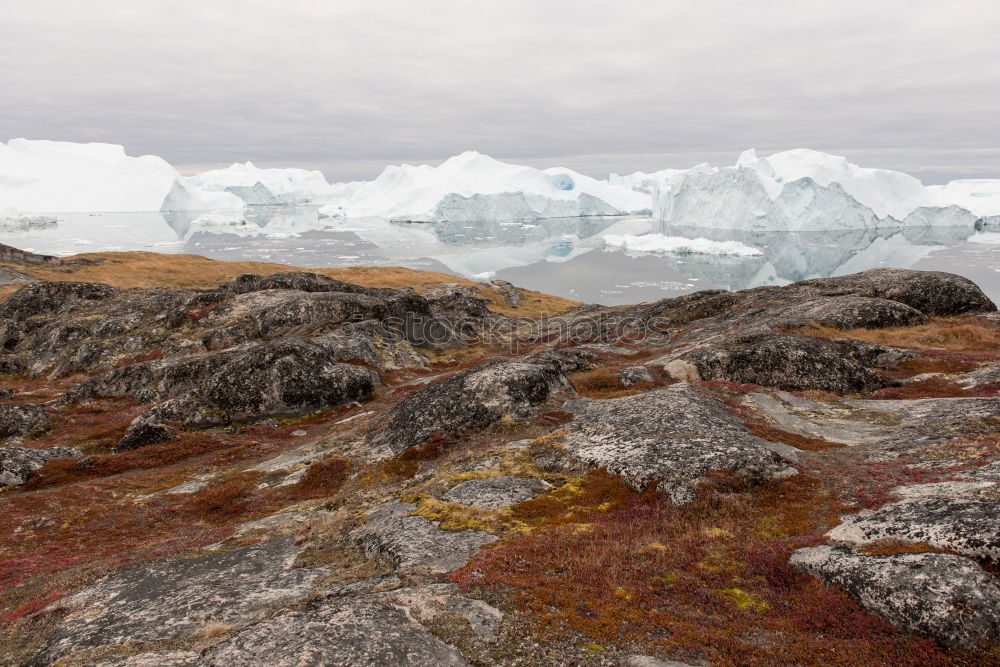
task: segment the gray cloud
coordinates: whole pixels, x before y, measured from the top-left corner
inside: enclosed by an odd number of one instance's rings
[[[960,176],[1000,176],[1000,61],[993,53],[1000,6],[990,0],[941,3],[911,0],[728,2],[479,0],[314,1],[310,0],[144,0],[36,0],[0,9],[0,140],[19,136],[124,143],[131,154],[155,153],[178,165],[219,164],[239,160],[321,167],[332,179],[370,178],[386,163],[435,161],[469,148],[534,164],[562,164],[592,173],[689,166],[702,160],[731,164],[741,149],[753,146],[765,151],[804,146],[845,154],[861,164],[908,170],[931,180]]]

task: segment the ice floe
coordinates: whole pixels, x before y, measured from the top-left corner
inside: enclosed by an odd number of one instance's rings
[[[704,238],[696,238],[692,239],[676,236],[669,236],[656,233],[641,235],[625,235],[605,234],[603,238],[606,246],[614,248],[621,248],[627,251],[640,252],[683,254],[729,255],[734,256],[755,256],[763,254],[760,250],[746,245],[737,241],[714,241]]]

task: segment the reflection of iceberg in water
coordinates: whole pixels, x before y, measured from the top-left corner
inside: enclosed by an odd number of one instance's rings
[[[162,214],[165,221],[181,240],[188,241],[197,233],[203,233],[221,235],[229,234],[242,238],[254,238],[263,237],[275,239],[295,238],[302,233],[309,231],[324,230],[330,227],[329,221],[320,220],[317,213],[317,206],[253,206],[238,214],[186,212],[166,212]]]
[[[381,218],[356,218],[341,220],[329,220],[330,229],[353,233],[360,239],[378,247],[386,257],[402,262],[418,257],[434,259],[455,273],[469,278],[509,268],[547,261],[564,261],[595,248],[598,235],[618,222],[621,218],[553,218],[526,223],[489,221],[480,223],[448,221],[428,223],[409,223],[391,222]],[[580,242],[592,238],[590,243]]]
[[[310,241],[310,265],[342,265],[365,255],[361,261],[416,266],[429,261],[468,278],[534,266],[525,276],[534,283],[524,286],[566,294],[573,288],[576,298],[585,298],[595,262],[616,266],[612,279],[621,277],[622,299],[630,300],[628,285],[662,283],[665,294],[714,287],[734,290],[852,272],[880,266],[909,267],[937,249],[963,242],[974,230],[956,227],[863,228],[802,232],[731,230],[677,227],[645,218],[556,218],[522,222],[483,222],[445,221],[429,223],[401,223],[379,218],[319,218],[313,206],[253,207],[237,218],[186,213],[163,214],[169,225],[186,246],[198,245],[198,252],[232,237],[251,255],[266,243],[271,258],[295,264],[303,258],[287,253],[304,250],[279,243],[311,231],[310,239],[323,237],[324,248]],[[652,231],[689,238],[703,237],[713,241],[736,241],[763,251],[761,256],[668,255],[638,259],[642,253],[618,253],[623,261],[611,258],[615,253],[603,251],[606,234],[643,234]],[[551,279],[556,263],[568,266],[559,279]],[[596,256],[582,263],[584,254]],[[608,296],[603,289],[593,296]]]
[[[853,272],[880,266],[939,268],[961,272],[966,257],[989,291],[1000,248],[965,242],[975,231],[956,227],[901,227],[799,232],[695,229],[671,226],[642,217],[545,219],[528,222],[481,222],[395,223],[382,218],[319,218],[313,205],[248,208],[241,213],[66,214],[51,228],[6,232],[9,243],[49,255],[88,251],[155,249],[162,252],[188,252],[225,260],[282,262],[303,267],[373,265],[395,265],[449,272],[471,278],[492,274],[524,287],[593,302],[625,303],[677,295],[705,288],[741,289]],[[735,241],[761,250],[760,256],[648,254],[607,250],[604,240],[607,235],[643,235],[651,232],[716,241]],[[935,251],[944,248],[962,260],[936,260]]]
[[[812,278],[838,275],[884,266],[907,268],[937,249],[963,241],[973,233],[972,229],[954,227],[878,229],[853,229],[818,232],[762,232],[665,227],[663,232],[685,236],[701,236],[718,241],[734,240],[762,250],[762,257],[735,258],[722,263],[718,257],[704,258],[684,257],[681,271],[686,275],[710,281],[714,286],[734,290],[770,284],[781,284]]]

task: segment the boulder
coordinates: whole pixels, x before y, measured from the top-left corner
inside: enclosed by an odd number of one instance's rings
[[[922,324],[927,321],[927,316],[919,310],[902,302],[886,299],[847,295],[843,296],[809,300],[783,312],[782,316],[787,319],[785,327],[806,326],[814,323],[842,329],[861,328],[880,328],[910,326]]]
[[[831,539],[856,544],[891,538],[909,542],[925,542],[935,547],[966,555],[988,559],[1000,564],[1000,507],[995,498],[979,498],[972,494],[984,487],[962,488],[951,484],[933,489],[915,489],[915,495],[896,502],[888,503],[874,510],[867,510],[844,517],[844,521],[827,534]],[[938,495],[937,490],[946,490],[950,495]]]
[[[523,294],[521,290],[507,281],[495,279],[485,283],[497,291],[507,305],[516,307],[521,305],[523,300]]]
[[[10,403],[8,404],[0,404],[0,440],[16,437],[31,436],[48,430],[51,426],[49,419],[43,407],[38,405],[25,403]]]
[[[918,271],[902,269],[880,268],[843,276],[815,279],[795,283],[791,287],[820,292],[827,295],[852,295],[897,301],[912,307],[927,315],[946,316],[997,311],[996,307],[975,283],[963,277],[950,273],[931,271]]]
[[[263,290],[236,295],[212,309],[199,322],[200,326],[212,329],[239,326],[244,327],[248,340],[273,337],[288,333],[293,329],[318,328],[329,329],[346,322],[358,322],[370,319],[384,319],[389,314],[384,302],[377,298],[361,294],[337,292],[322,292],[314,293],[291,290]]]
[[[625,388],[631,387],[640,382],[653,383],[653,378],[649,370],[644,366],[635,366],[622,369],[616,374]]]
[[[121,293],[120,289],[100,283],[88,282],[38,281],[30,283],[19,289],[0,305],[0,317],[18,322],[40,315],[55,315],[78,301],[88,302],[99,301],[111,298]]]
[[[35,471],[43,467],[48,460],[58,458],[71,458],[82,457],[83,453],[79,449],[59,446],[61,447],[41,448],[0,447],[0,487],[7,486],[17,486],[25,483],[34,475]]]
[[[604,468],[621,476],[628,485],[639,491],[654,482],[678,504],[694,500],[698,486],[711,472],[730,472],[754,484],[796,473],[773,449],[774,445],[751,434],[718,400],[698,393],[685,383],[666,388],[617,399],[574,401],[571,407],[578,414],[567,426],[569,430],[563,443],[566,452],[588,466]]]
[[[867,393],[883,386],[884,380],[866,367],[863,361],[877,359],[869,343],[859,347],[849,340],[832,340],[794,334],[767,332],[741,335],[716,341],[681,354],[662,358],[657,361],[665,366],[677,358],[694,366],[702,380],[716,379],[767,386],[787,390],[819,389],[836,393]],[[864,355],[860,360],[858,351],[863,351]]]
[[[971,560],[956,555],[937,553],[924,553],[877,556],[860,555],[845,547],[820,546],[797,550],[789,559],[792,566],[846,592],[868,610],[884,618],[906,632],[930,636],[948,648],[977,649],[983,643],[1000,641],[1000,579],[984,570]]]
[[[532,407],[542,404],[553,394],[562,391],[572,391],[572,386],[555,363],[530,363],[526,361],[497,361],[483,364],[455,374],[410,395],[388,411],[384,427],[373,433],[371,439],[373,444],[394,454],[424,443],[437,432],[468,432],[482,429],[507,416],[528,416]]]
[[[149,399],[170,398],[135,419],[115,451],[121,451],[157,442],[171,436],[170,422],[174,422],[194,427],[204,427],[265,418],[294,416],[366,398],[372,394],[379,379],[377,373],[362,366],[335,362],[325,347],[301,339],[287,338],[260,344],[256,344],[194,359],[153,363],[120,369],[90,382],[72,395],[74,400],[97,395],[132,395]]]
[[[293,416],[362,399],[372,394],[379,379],[377,373],[361,366],[334,362],[324,348],[304,340],[282,339],[250,348],[234,357],[215,373],[205,379],[200,394],[201,401],[226,416],[227,421],[249,421],[268,416]]]
[[[544,350],[530,354],[523,360],[535,363],[554,363],[565,373],[594,369],[600,356],[595,351],[578,348],[561,348]]]

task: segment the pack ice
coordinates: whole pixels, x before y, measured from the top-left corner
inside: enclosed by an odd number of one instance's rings
[[[430,222],[460,221],[473,222],[517,221],[586,216],[607,216],[648,212],[651,205],[650,195],[623,186],[610,184],[564,168],[538,169],[505,163],[471,150],[450,158],[438,167],[405,165],[387,167],[375,181],[355,185],[345,197],[320,209],[320,214],[329,217],[379,217],[397,221]]]
[[[1000,216],[1000,181],[955,181],[945,186],[925,187],[918,179],[900,172],[859,167],[842,157],[806,149],[794,149],[759,158],[754,150],[744,151],[735,166],[718,168],[702,165],[683,171],[666,170],[652,175],[639,173],[625,177],[613,176],[609,181],[627,183],[652,191],[654,217],[675,225],[718,229],[764,231],[799,231],[918,226],[958,226],[970,228],[992,216]]]
[[[177,171],[161,158],[149,155],[138,157],[127,156],[121,145],[94,143],[85,144],[40,140],[13,139],[4,144],[0,141],[0,210],[53,213],[68,212],[146,212],[188,210],[238,210],[243,208],[243,201],[231,193],[204,191],[187,184]]]

